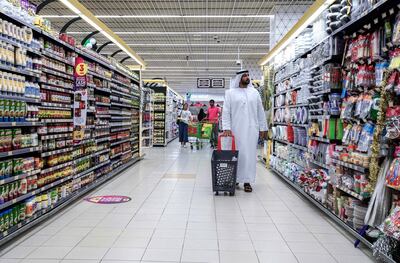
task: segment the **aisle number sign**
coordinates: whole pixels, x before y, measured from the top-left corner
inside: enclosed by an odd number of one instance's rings
[[[88,72],[88,65],[82,61],[78,61],[80,62],[76,65],[75,69],[75,73],[76,75],[81,77],[86,76],[86,75]]]

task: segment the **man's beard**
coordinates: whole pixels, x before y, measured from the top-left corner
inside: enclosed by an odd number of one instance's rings
[[[242,80],[241,83],[241,85],[246,86],[250,84],[250,80],[244,81],[246,80]]]

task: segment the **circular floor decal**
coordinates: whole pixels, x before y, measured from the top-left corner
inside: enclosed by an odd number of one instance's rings
[[[123,203],[131,201],[131,198],[127,196],[109,195],[105,196],[97,196],[85,198],[86,201],[99,204],[112,204]]]

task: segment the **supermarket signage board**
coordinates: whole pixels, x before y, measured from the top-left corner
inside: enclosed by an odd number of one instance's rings
[[[211,80],[208,78],[198,78],[197,81],[197,87],[200,88],[210,88],[211,86]]]
[[[211,79],[211,87],[214,88],[224,88],[225,86],[225,82],[224,78],[214,78],[216,79]]]
[[[85,198],[85,200],[92,203],[101,204],[114,204],[123,203],[131,201],[131,198],[127,196],[111,195],[108,195],[104,196],[97,196]]]
[[[197,81],[197,88],[225,88],[225,82],[224,78],[198,78]]]

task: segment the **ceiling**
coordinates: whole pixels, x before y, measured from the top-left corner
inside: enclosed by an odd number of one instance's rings
[[[146,79],[157,78],[165,78],[171,87],[182,94],[188,91],[196,92],[196,81],[198,77],[213,77],[226,78],[226,84],[229,85],[229,80],[240,67],[236,63],[239,51],[240,59],[247,64],[254,64],[270,49],[269,44],[271,15],[276,4],[295,5],[308,5],[314,1],[300,0],[274,0],[270,1],[250,0],[147,0],[124,1],[120,0],[81,0],[80,2],[117,34],[147,62],[147,68],[142,74],[142,78]],[[38,14],[48,16],[55,30],[60,30],[66,22],[72,19],[73,13],[58,1],[54,1],[43,8]],[[95,29],[82,20],[71,25],[67,31],[79,41]],[[111,55],[119,48],[114,45],[108,45],[100,53]],[[103,36],[98,33],[95,37],[99,45],[109,41]],[[127,56],[122,52],[113,56],[119,61]],[[201,92],[220,93],[224,90],[201,90]],[[136,64],[132,59],[127,59],[124,64],[131,65]],[[34,4],[40,4],[42,0],[34,0]]]

